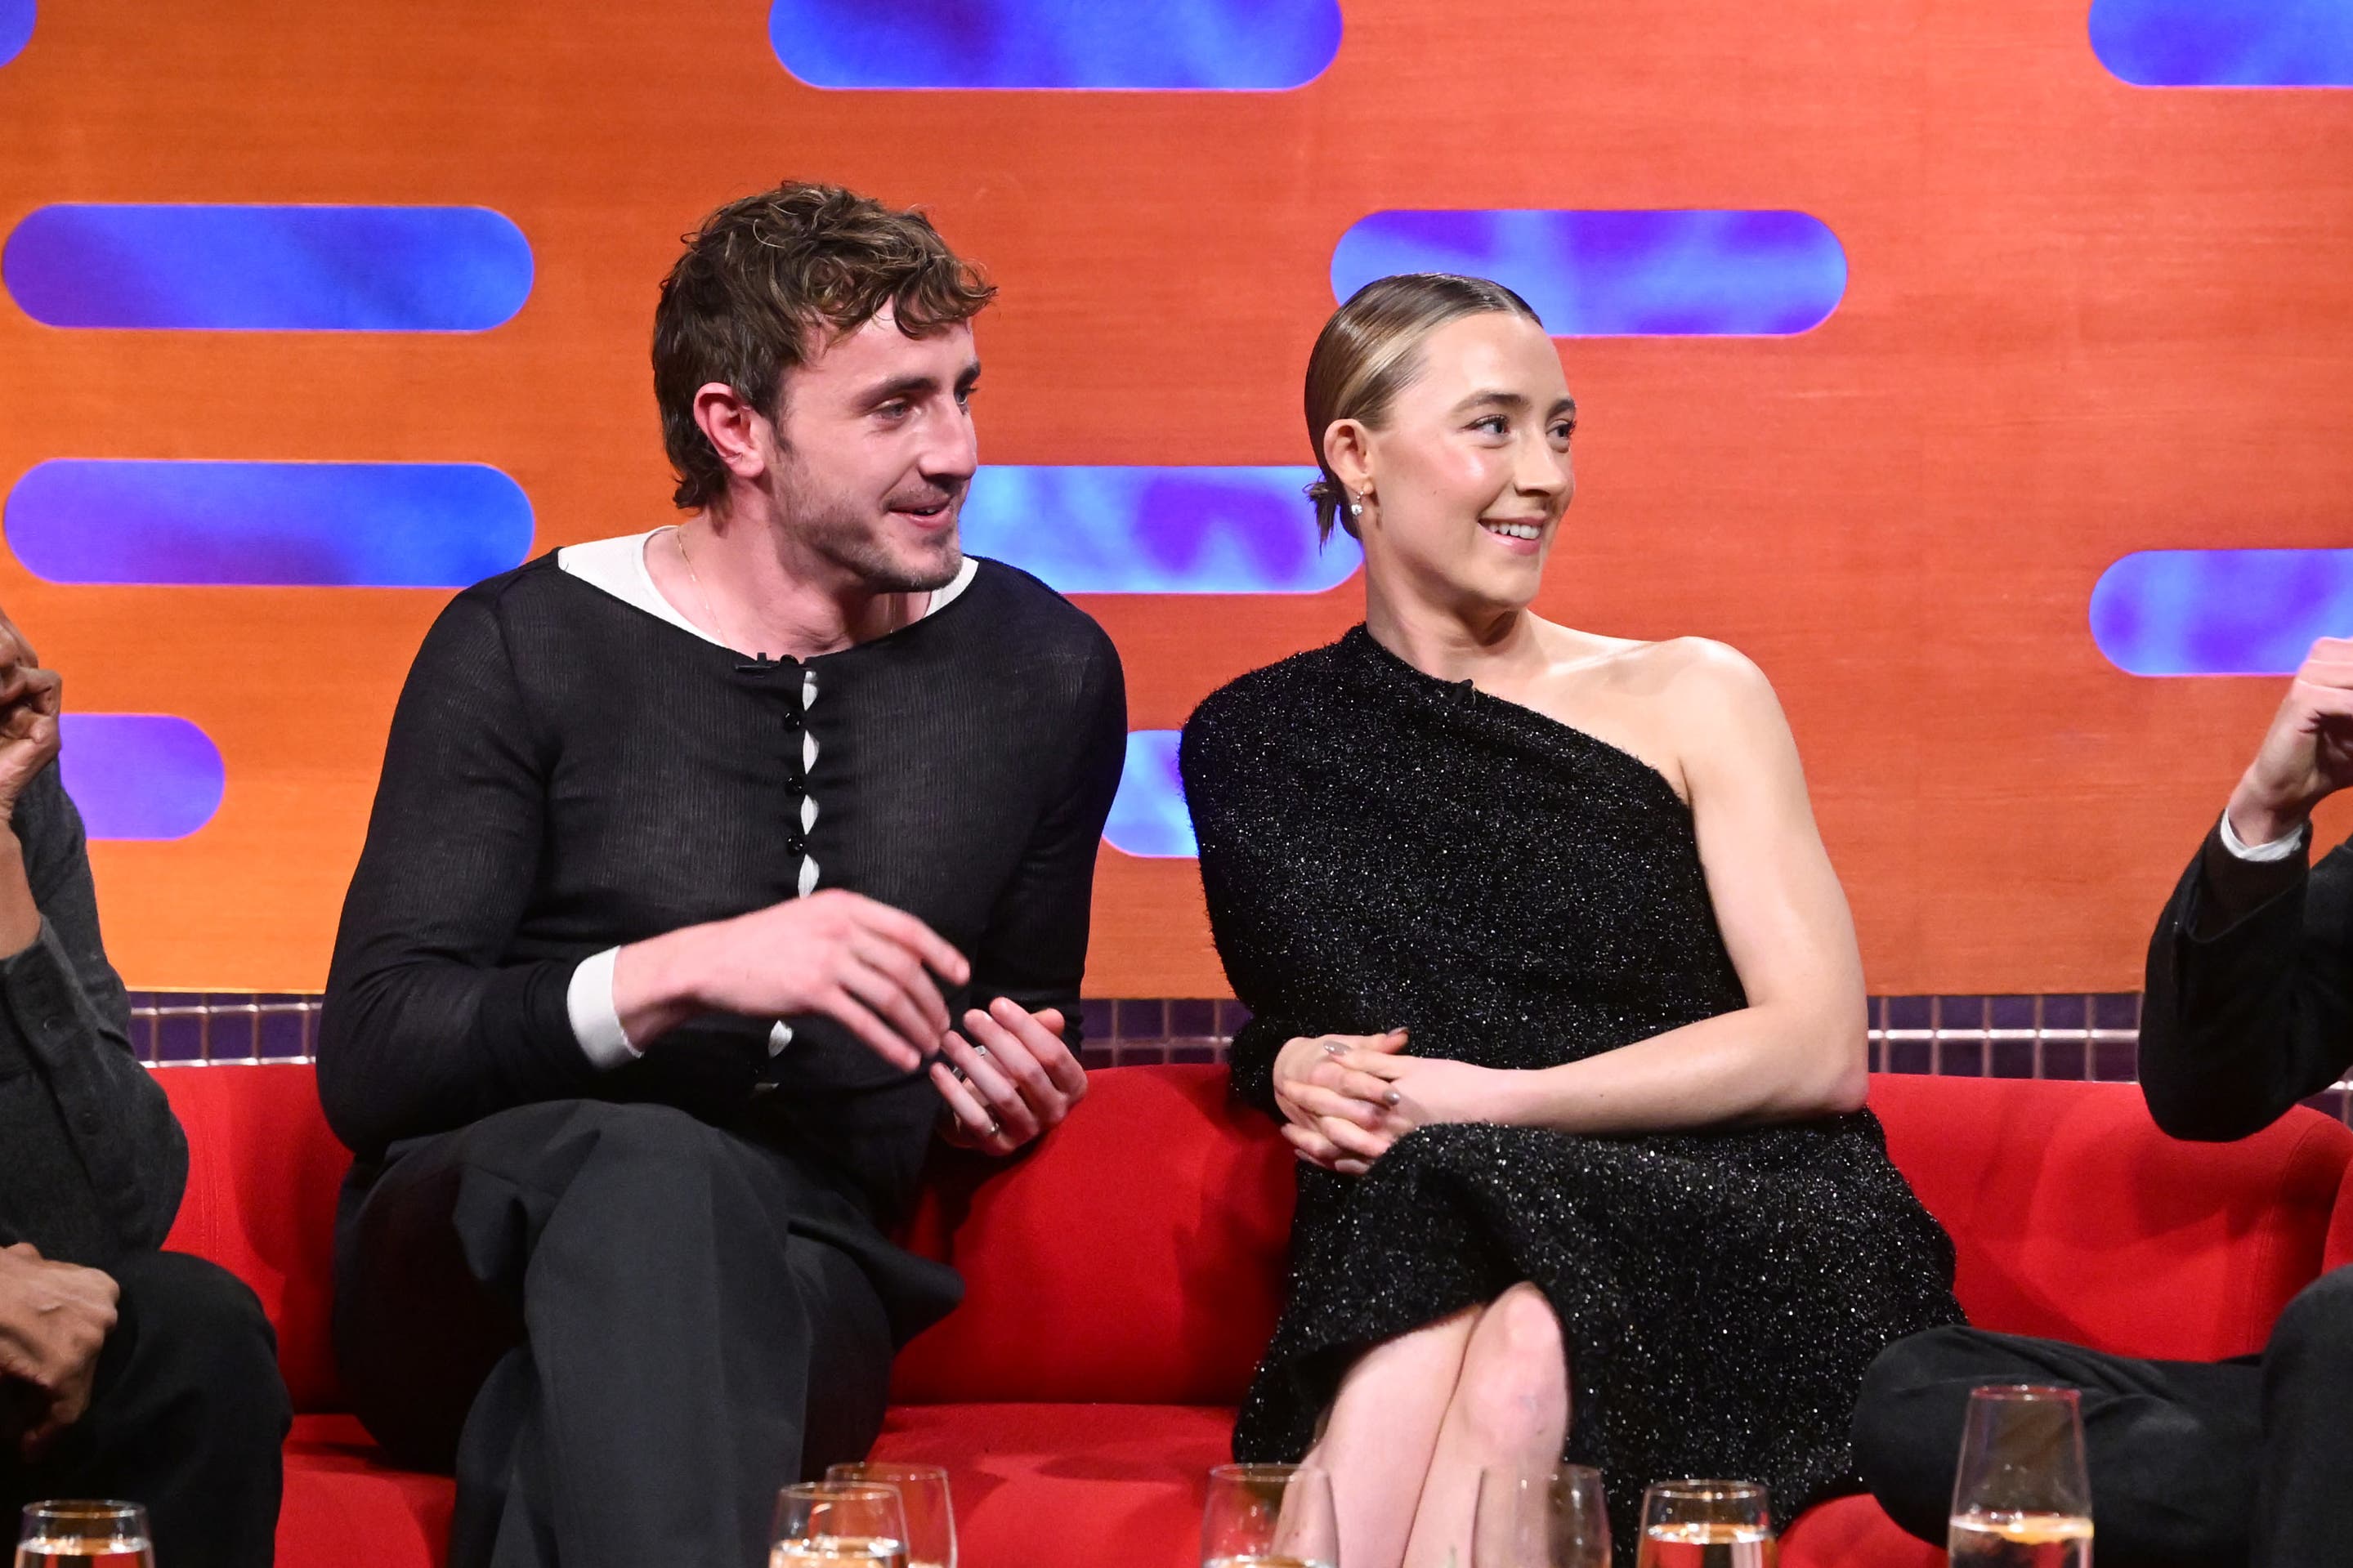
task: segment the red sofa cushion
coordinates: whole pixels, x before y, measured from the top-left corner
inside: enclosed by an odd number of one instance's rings
[[[446,1559],[455,1488],[449,1478],[393,1468],[381,1462],[374,1443],[354,1417],[345,1415],[299,1415],[285,1448],[285,1486],[277,1535],[277,1560],[281,1568],[343,1568],[356,1563],[374,1568],[438,1568]]]
[[[1869,1496],[1856,1495],[1831,1500],[1810,1510],[1782,1531],[1778,1557],[1782,1568],[1945,1568],[1947,1552],[1902,1531]]]
[[[968,1286],[965,1305],[908,1346],[894,1373],[893,1399],[912,1403],[1074,1400],[1183,1405],[1237,1404],[1273,1327],[1285,1275],[1293,1186],[1292,1157],[1265,1116],[1230,1102],[1222,1067],[1175,1066],[1096,1071],[1081,1110],[1037,1151],[1006,1169],[965,1157],[942,1162],[911,1230],[910,1245],[957,1266]]]
[[[158,1068],[155,1073],[182,1124],[190,1148],[189,1181],[166,1247],[202,1256],[229,1269],[255,1289],[277,1330],[280,1367],[299,1412],[331,1411],[343,1408],[332,1347],[332,1234],[338,1191],[352,1157],[329,1130],[318,1100],[313,1069],[304,1064],[225,1064]]]
[[[1892,1156],[1957,1240],[1958,1295],[1973,1323],[2007,1331],[2063,1339],[2120,1353],[2171,1359],[2214,1359],[2259,1350],[2284,1302],[2317,1275],[2353,1145],[2353,1130],[2301,1107],[2264,1131],[2232,1144],[2182,1143],[2156,1130],[2134,1085],[1890,1076],[1874,1078],[1871,1101],[1886,1123]]]
[[[892,1410],[875,1450],[878,1458],[948,1467],[964,1568],[1046,1568],[1050,1565],[1117,1564],[1121,1568],[1198,1568],[1203,1476],[1208,1467],[1229,1459],[1231,1408],[1170,1404],[992,1403],[902,1405]]]

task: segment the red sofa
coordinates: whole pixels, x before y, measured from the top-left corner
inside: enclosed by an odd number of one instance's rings
[[[902,1356],[880,1457],[944,1463],[951,1468],[965,1568],[1193,1568],[1201,1472],[1225,1457],[1230,1411],[1277,1310],[1291,1193],[1289,1153],[1262,1119],[1228,1105],[1222,1068],[1176,1066],[1099,1071],[1083,1111],[1033,1156],[1000,1169],[958,1157],[942,1163],[911,1244],[956,1263],[970,1286],[965,1304]],[[2258,1349],[2282,1304],[2325,1268],[2353,1259],[2353,1131],[2309,1110],[2232,1146],[2180,1145],[2157,1132],[2129,1086],[1883,1076],[1872,1089],[1895,1158],[1957,1240],[1960,1297],[1978,1323],[2160,1357],[2216,1357]],[[387,1468],[341,1403],[329,1347],[330,1237],[335,1189],[347,1158],[324,1127],[307,1066],[270,1065],[159,1068],[194,1149],[189,1190],[170,1245],[229,1266],[256,1288],[280,1330],[282,1362],[297,1410],[279,1541],[284,1568],[427,1568],[441,1560],[452,1496],[447,1479]],[[1787,1568],[1924,1565],[1942,1561],[1857,1497],[1813,1509],[1784,1533]]]

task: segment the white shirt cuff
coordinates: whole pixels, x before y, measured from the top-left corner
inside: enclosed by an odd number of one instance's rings
[[[575,1037],[592,1064],[600,1070],[612,1070],[638,1058],[641,1053],[628,1038],[614,999],[614,975],[619,947],[611,948],[580,962],[567,986],[567,1012]]]
[[[2221,837],[2225,849],[2237,859],[2253,862],[2273,862],[2289,858],[2302,847],[2308,824],[2286,835],[2259,846],[2247,846],[2235,832],[2226,810],[2221,822]]]

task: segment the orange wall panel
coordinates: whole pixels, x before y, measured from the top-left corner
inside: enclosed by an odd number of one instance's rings
[[[1331,248],[1356,219],[1387,207],[1793,207],[1820,217],[1846,247],[1850,284],[1828,322],[1794,338],[1574,340],[1562,352],[1581,406],[1580,491],[1541,607],[1620,635],[1719,637],[1758,658],[1784,695],[1879,992],[2131,989],[2148,923],[2276,703],[2277,680],[2134,679],[2094,648],[2084,606],[2102,569],[2137,548],[2345,544],[2353,529],[2353,93],[2151,91],[2118,82],[2090,54],[2083,0],[1537,3],[1349,0],[1341,54],[1321,79],[1290,93],[834,93],[806,88],[777,66],[757,0],[510,8],[397,0],[341,9],[251,0],[50,0],[26,54],[0,69],[0,232],[52,201],[480,203],[520,225],[537,260],[533,297],[507,326],[472,336],[58,331],[0,301],[0,488],[49,457],[426,459],[494,463],[530,493],[540,548],[652,526],[670,516],[645,357],[653,290],[683,231],[713,204],[786,175],[824,177],[926,206],[1005,289],[984,327],[983,458],[1013,463],[1303,462],[1298,377],[1330,298]],[[110,947],[138,986],[317,987],[402,671],[445,594],[409,590],[99,588],[54,585],[0,558],[0,601],[60,670],[76,709],[184,714],[220,745],[229,781],[219,816],[187,840],[95,847]],[[1171,728],[1218,682],[1343,630],[1358,614],[1356,584],[1303,598],[1088,596],[1126,659],[1135,726]],[[1192,866],[1104,852],[1089,989],[1099,995],[1221,993]]]

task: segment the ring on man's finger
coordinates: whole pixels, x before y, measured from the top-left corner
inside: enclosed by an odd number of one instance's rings
[[[987,1058],[990,1054],[988,1048],[983,1044],[975,1042],[971,1047],[974,1054],[980,1058]]]

